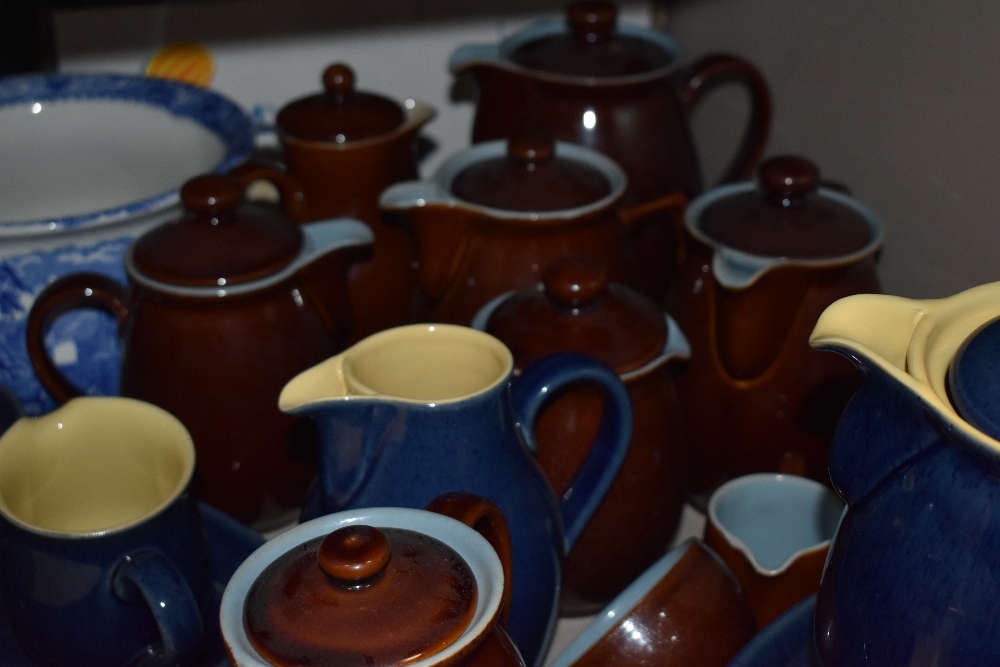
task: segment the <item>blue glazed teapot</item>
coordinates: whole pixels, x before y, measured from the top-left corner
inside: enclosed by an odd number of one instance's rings
[[[992,283],[944,299],[915,301],[892,296],[856,295],[835,302],[821,316],[809,341],[815,348],[835,351],[849,358],[865,375],[862,383],[839,424],[831,454],[830,471],[834,486],[848,504],[832,545],[817,600],[815,627],[816,645],[823,667],[914,664],[977,665],[1000,664],[1000,399],[1000,283]]]

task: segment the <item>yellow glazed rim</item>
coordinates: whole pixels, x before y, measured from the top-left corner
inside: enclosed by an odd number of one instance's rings
[[[949,399],[947,389],[948,370],[960,346],[982,326],[1000,315],[1000,281],[976,287],[947,298],[930,300],[912,300],[894,296],[866,294],[846,297],[832,304],[820,317],[809,341],[813,347],[835,346],[850,349],[869,359],[918,396],[920,400],[944,418],[958,431],[992,455],[1000,455],[1000,443],[971,425],[956,412]]]
[[[134,399],[115,397],[80,397],[43,417],[19,419],[0,439],[0,512],[12,523],[28,531],[58,537],[97,536],[130,528],[160,513],[185,490],[194,471],[195,453],[192,439],[180,421],[161,408]]]
[[[494,336],[466,327],[447,324],[416,324],[390,329],[372,335],[345,351],[299,374],[286,385],[279,398],[279,406],[283,411],[292,412],[309,405],[334,399],[375,398],[428,406],[458,403],[489,391],[507,381],[513,368],[513,358],[508,348]]]

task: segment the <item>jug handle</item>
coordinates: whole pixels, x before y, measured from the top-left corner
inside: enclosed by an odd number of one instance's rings
[[[230,170],[228,174],[235,177],[241,181],[245,189],[257,181],[267,181],[273,184],[278,190],[282,212],[289,218],[296,222],[302,222],[308,218],[304,190],[300,182],[291,174],[271,166],[255,162],[247,162]]]
[[[128,290],[116,281],[104,275],[92,273],[78,273],[59,278],[44,289],[37,297],[29,313],[26,331],[27,352],[34,370],[41,384],[57,403],[62,404],[83,393],[61,372],[49,355],[45,345],[45,334],[53,322],[60,316],[73,310],[84,308],[101,310],[116,318],[118,325],[118,336],[122,337],[128,312]]]
[[[511,387],[511,403],[516,423],[525,444],[533,454],[537,451],[537,442],[534,435],[534,423],[548,401],[564,387],[581,382],[594,382],[605,388],[605,408],[597,434],[588,451],[586,457],[559,501],[564,528],[564,549],[567,554],[580,536],[587,523],[600,504],[615,478],[628,450],[632,428],[632,410],[628,392],[615,372],[587,355],[576,352],[556,352],[536,361],[522,372]]]
[[[769,89],[763,75],[752,64],[738,57],[725,54],[710,54],[691,65],[682,76],[680,93],[685,106],[686,115],[690,115],[697,102],[718,85],[730,82],[738,82],[746,87],[751,97],[751,116],[738,150],[721,179],[722,183],[747,180],[752,177],[753,171],[763,152],[768,136],[772,113]]]
[[[474,494],[454,492],[442,494],[433,500],[425,509],[457,520],[474,529],[486,539],[497,553],[502,566],[504,577],[504,591],[501,606],[501,617],[505,623],[509,620],[510,598],[510,583],[512,579],[512,554],[508,526],[501,510],[492,502]]]

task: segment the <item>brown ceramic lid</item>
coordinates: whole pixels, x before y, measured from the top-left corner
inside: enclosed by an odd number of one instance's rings
[[[302,234],[298,227],[273,208],[244,202],[244,185],[233,176],[212,174],[194,178],[183,185],[179,195],[186,210],[180,219],[152,229],[137,240],[132,251],[135,268],[149,279],[176,286],[191,287],[220,287],[249,282],[271,275],[282,269],[298,256],[303,243]]]
[[[408,664],[434,655],[454,643],[470,623],[476,607],[477,591],[473,573],[459,554],[441,542],[424,534],[403,529],[351,525],[307,542],[275,560],[261,574],[248,593],[243,615],[248,636],[257,651],[273,665],[335,665],[342,667]]]
[[[617,7],[614,3],[595,1],[573,2],[567,9],[567,32],[540,38],[520,46],[509,56],[515,63],[533,70],[571,76],[600,77],[624,76],[645,73],[670,65],[673,59],[671,54],[655,43],[636,36],[621,34],[616,31]]]
[[[589,205],[607,196],[611,191],[611,186],[606,176],[596,168],[578,161],[557,156],[555,152],[555,142],[549,137],[522,136],[509,140],[506,156],[483,159],[463,169],[451,182],[451,191],[457,197],[468,202],[492,208],[515,211],[556,211]]]
[[[541,290],[534,287],[519,290],[499,305],[486,323],[486,330],[510,347],[519,370],[550,353],[563,350],[583,352],[595,358],[621,374],[640,368],[661,354],[667,341],[667,327],[664,315],[654,303],[637,292],[617,283],[609,283],[604,265],[590,256],[570,255],[556,260],[545,268]]]
[[[730,248],[758,256],[803,259],[822,259],[848,255],[865,247],[872,238],[871,225],[859,211],[817,191],[820,180],[819,170],[813,163],[801,157],[779,156],[762,162],[758,169],[758,188],[731,194],[709,204],[698,217],[697,228],[706,236]]]
[[[374,94],[354,91],[354,72],[344,64],[334,64],[326,69],[323,76],[325,92],[291,102],[279,111],[276,122],[280,129],[291,136],[304,140],[340,143],[371,138],[386,134],[400,126],[405,120],[404,111],[394,101]]]

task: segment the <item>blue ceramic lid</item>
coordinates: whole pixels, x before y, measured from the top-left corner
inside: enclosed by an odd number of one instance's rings
[[[1000,354],[1000,317],[987,323],[967,339],[957,351],[949,372],[948,387],[952,402],[959,415],[976,428],[995,439],[1000,440]]]

